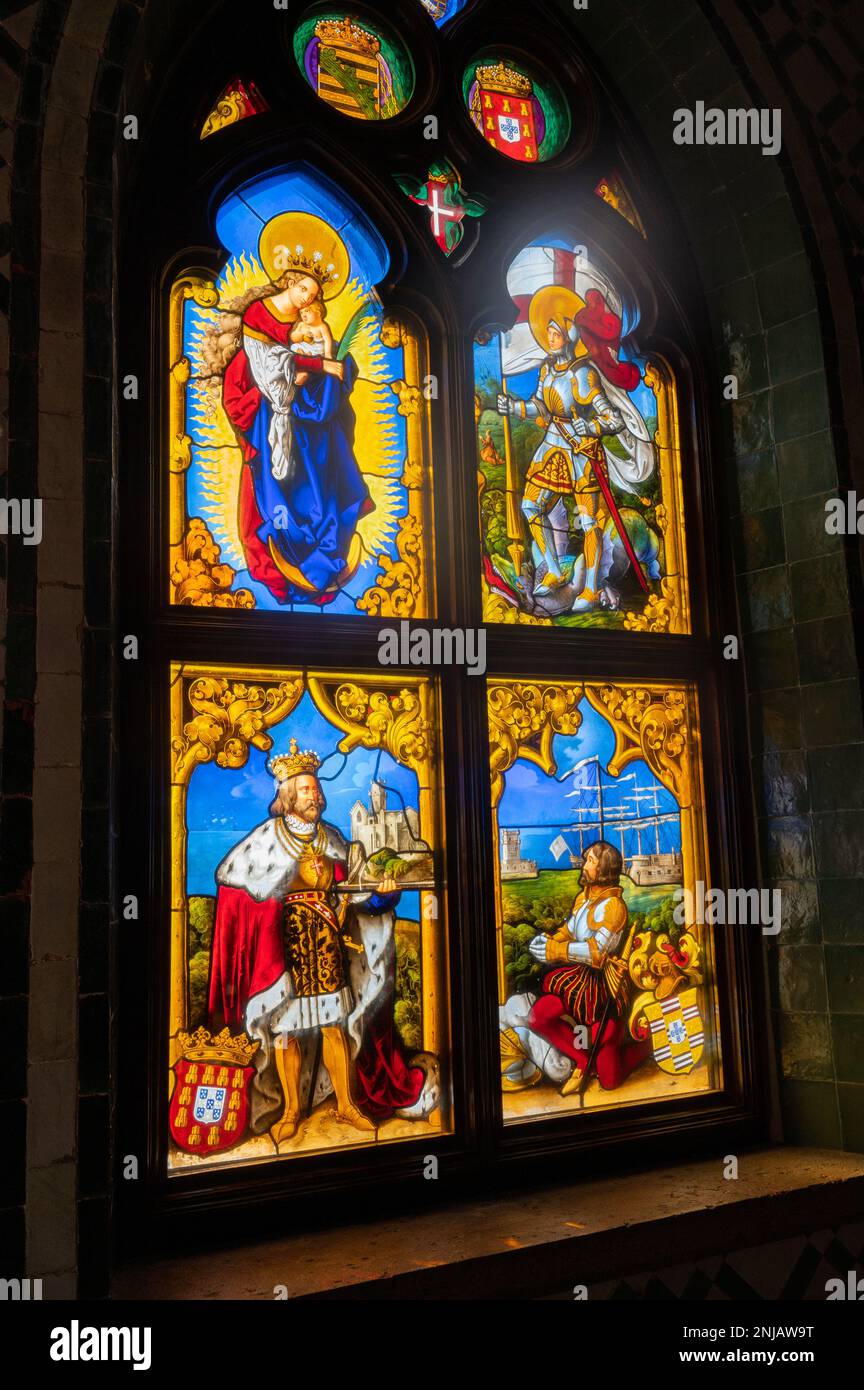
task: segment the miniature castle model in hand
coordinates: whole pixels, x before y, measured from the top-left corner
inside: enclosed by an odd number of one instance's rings
[[[361,843],[367,858],[385,847],[398,853],[419,849],[419,818],[417,810],[412,807],[388,809],[386,788],[373,781],[370,790],[370,807],[357,800],[351,810],[351,840]]]

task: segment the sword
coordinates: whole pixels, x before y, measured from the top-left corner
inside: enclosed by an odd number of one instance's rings
[[[590,465],[603,495],[639,584],[644,594],[649,595],[649,586],[636,555],[613,496],[608,482],[601,468],[594,459],[588,456]],[[576,452],[582,452],[576,435],[570,436],[564,428],[561,418],[556,416],[556,420],[562,424],[562,432]]]
[[[596,1058],[601,1046],[603,1035],[612,1010],[614,999],[618,996],[614,996],[610,993],[600,1021],[599,1026],[576,1092],[580,1109],[584,1107],[585,1093]],[[635,922],[631,922],[628,927],[628,931],[624,949],[620,958],[625,965],[629,962],[634,942],[636,926]]]

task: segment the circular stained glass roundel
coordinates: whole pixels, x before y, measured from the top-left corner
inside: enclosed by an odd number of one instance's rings
[[[342,113],[355,119],[373,121],[390,119],[403,110],[412,96],[414,84],[414,72],[410,56],[401,41],[377,20],[368,20],[360,13],[339,8],[317,10],[300,22],[294,37],[295,57],[307,80],[320,98]]]
[[[570,132],[570,116],[564,96],[553,79],[535,73],[519,61],[496,51],[473,60],[465,72],[463,82],[464,97],[472,122],[487,143],[501,154],[515,161],[531,164],[549,160],[563,148]]]

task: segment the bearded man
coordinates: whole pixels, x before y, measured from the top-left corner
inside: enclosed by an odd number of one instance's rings
[[[532,1007],[528,1021],[529,1027],[577,1063],[571,1076],[562,1087],[563,1096],[578,1089],[590,1054],[575,1042],[574,1025],[587,1025],[594,1043],[605,1018],[596,1058],[597,1076],[603,1089],[615,1089],[652,1051],[651,1041],[627,1042],[626,1013],[628,995],[626,966],[616,953],[625,943],[629,916],[619,883],[624,864],[617,848],[606,841],[596,841],[585,850],[578,894],[567,922],[550,935],[538,934],[528,945],[534,958],[551,966],[543,981],[543,992]]]
[[[378,1119],[415,1105],[426,1081],[423,1069],[407,1066],[393,1039],[392,1011],[381,1006],[392,987],[392,910],[400,898],[393,879],[381,880],[377,892],[338,899],[333,886],[347,877],[349,846],[337,828],[320,819],[327,804],[316,774],[321,760],[311,751],[300,752],[292,738],[289,755],[274,758],[269,766],[279,786],[269,817],[228,853],[216,870],[218,889],[209,992],[211,1027],[242,1028],[260,1043],[252,1087],[252,1131],[260,1134],[275,1111],[282,1114],[269,1130],[277,1147],[294,1135],[301,1120],[302,1094],[315,1098],[317,1039],[337,1103],[337,1118],[363,1132],[376,1126],[355,1100],[351,1083],[359,1084],[362,1106]],[[349,910],[361,921],[362,944],[352,941],[347,931]]]

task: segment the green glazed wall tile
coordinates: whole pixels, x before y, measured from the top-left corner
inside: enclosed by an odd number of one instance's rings
[[[643,34],[635,28],[629,20],[624,27],[603,37],[609,41],[595,46],[602,53],[609,66],[622,78],[626,76],[630,77],[637,69],[644,74],[647,81],[656,74],[656,62],[649,43]]]
[[[847,613],[849,608],[848,585],[845,554],[841,550],[828,555],[790,564],[789,575],[795,619],[799,621],[834,616]]]
[[[841,551],[844,543],[840,537],[829,533],[826,527],[825,502],[834,494],[828,492],[785,503],[782,509],[788,559],[790,563],[812,557],[817,557]]]
[[[824,811],[864,808],[864,744],[854,744],[810,750],[807,756],[809,767],[813,810]]]
[[[570,0],[552,0],[561,12],[566,23],[571,24],[578,18],[578,35],[580,39],[591,46],[594,50],[598,50],[600,39],[613,31],[617,31],[625,23],[632,29],[632,16],[629,4],[622,0],[614,0],[612,7],[603,6],[601,11],[595,6],[589,5],[574,16],[574,7]]]
[[[864,944],[864,879],[847,879],[822,877],[819,881],[819,894],[822,929],[826,942],[851,943]]]
[[[864,813],[858,809],[816,813],[812,818],[814,847],[818,876],[825,875],[829,877],[855,877],[864,876]]]
[[[732,532],[736,572],[742,573],[770,568],[784,563],[785,550],[781,507],[743,514],[734,520]]]
[[[829,425],[828,397],[824,375],[819,372],[774,387],[772,392],[773,438],[778,443],[826,429]]]
[[[763,325],[766,329],[795,318],[816,308],[816,302],[811,269],[806,256],[801,254],[776,263],[757,273],[757,291]]]
[[[703,62],[716,46],[716,37],[701,12],[696,11],[689,14],[657,47],[658,56],[664,67],[676,80],[688,73],[698,64]],[[727,60],[727,83],[728,79],[729,65]]]
[[[728,194],[731,203],[737,210],[752,212],[763,207],[784,193],[783,179],[777,168],[776,161],[762,156],[760,151],[754,157],[751,168],[745,170],[729,181]]]
[[[711,147],[712,154],[725,186],[746,167],[753,167],[752,163],[758,154],[754,146],[733,144],[719,144]],[[752,106],[750,95],[741,81],[735,80],[723,91],[719,93],[713,103],[716,107],[726,110],[733,108],[747,108]],[[768,157],[763,157],[760,149],[758,156],[767,164],[771,162]]]
[[[612,0],[611,4],[603,3],[603,23],[598,23],[596,15],[592,13],[590,5],[578,15],[580,27],[579,36],[583,39],[591,42],[591,46],[599,51],[604,42],[611,42],[625,25],[632,33],[630,10],[619,0]]]
[[[841,1082],[864,1082],[864,1013],[860,1016],[845,1014],[833,1014],[831,1018],[831,1033],[833,1041],[834,1067],[837,1080]]]
[[[762,323],[755,283],[752,277],[748,275],[716,290],[707,296],[709,311],[713,322],[719,326],[722,339],[727,342],[731,337],[748,337],[761,331]]]
[[[710,192],[704,193],[704,184],[698,194],[694,186],[692,200],[682,206],[681,213],[689,238],[693,241],[700,241],[731,225],[735,217],[724,188],[713,188]],[[765,385],[767,385],[767,355],[765,361]],[[670,118],[670,129],[673,122]]]
[[[776,750],[767,752],[760,760],[754,760],[754,781],[760,803],[760,813],[770,817],[801,816],[809,810],[810,798],[808,785],[806,755],[802,750]]]
[[[768,690],[796,685],[798,680],[798,662],[795,644],[795,632],[790,626],[749,634],[744,640],[744,648],[748,688],[752,690]]]
[[[639,0],[638,4],[629,6],[634,22],[645,34],[654,48],[658,48],[666,38],[682,25],[682,14],[678,7],[670,6],[663,0]],[[731,64],[727,62],[727,66],[730,76],[734,75]]]
[[[661,163],[665,165],[664,153],[675,147],[672,143],[672,134],[674,127],[674,111],[680,106],[677,96],[669,87],[659,91],[655,88],[646,93],[643,101],[635,100],[634,106],[639,116],[640,124],[647,138],[660,153]],[[688,239],[694,242],[702,239],[690,233]]]
[[[782,1073],[786,1077],[804,1079],[834,1079],[831,1039],[827,1018],[817,1013],[781,1013],[777,1014],[777,1028],[780,1044]]]
[[[798,657],[798,667],[802,684],[838,679],[856,674],[857,668],[853,632],[849,615],[845,614],[829,618],[822,618],[795,625],[794,634]]]
[[[857,1084],[842,1084],[837,1087],[841,1116],[843,1146],[847,1151],[860,1153],[864,1151],[864,1086]]]
[[[821,331],[818,316],[815,312],[771,328],[767,335],[767,352],[768,368],[772,384],[789,381],[819,370],[823,367]]]
[[[739,507],[742,512],[757,511],[776,506],[780,499],[779,478],[776,456],[772,448],[754,455],[736,457],[734,467]]]
[[[682,94],[682,105],[694,107],[697,100],[702,100],[712,106],[729,85],[730,67],[729,61],[724,53],[716,49],[697,60],[696,64],[679,77],[677,84]]]
[[[740,228],[751,269],[759,271],[775,262],[781,262],[802,251],[801,231],[794,217],[789,199],[785,193],[775,201],[757,210],[744,213],[740,220]]]
[[[781,892],[781,933],[772,939],[784,946],[806,944],[818,945],[821,941],[821,928],[819,916],[819,898],[817,881],[812,879],[795,880],[787,879],[772,880],[771,886]]]
[[[769,386],[768,363],[764,334],[758,333],[745,338],[732,338],[728,346],[728,372],[738,377],[738,386],[739,398],[765,390]]]
[[[749,267],[744,249],[737,231],[734,226],[699,240],[694,248],[704,287],[708,291],[738,280],[748,273]]]
[[[782,442],[776,449],[781,497],[784,502],[836,491],[837,479],[836,463],[830,435],[826,430],[809,436]]]
[[[780,1009],[785,1013],[808,1013],[825,1014],[827,999],[822,947],[817,945],[781,946],[777,952]]]
[[[768,874],[773,878],[810,878],[814,876],[809,817],[779,817],[763,821]]]
[[[826,746],[860,741],[864,736],[860,688],[857,679],[813,684],[801,687],[801,706],[805,744],[809,747]]]
[[[786,567],[782,565],[776,567],[747,574],[740,585],[741,607],[741,618],[744,632],[764,630],[786,626],[791,618],[792,608]]]
[[[825,953],[828,994],[832,1014],[845,1014],[864,1015],[864,944],[827,944],[824,949]]]
[[[801,692],[797,689],[767,692],[752,696],[750,700],[750,730],[753,752],[757,753],[769,748],[800,748],[803,742],[802,725]]]
[[[823,492],[809,498],[802,498],[794,502],[783,503],[783,530],[786,536],[786,555],[791,563],[808,559],[812,556],[831,555],[844,547],[839,535],[832,535],[826,528],[825,504],[834,493]]]
[[[733,444],[736,455],[748,456],[767,450],[772,444],[771,419],[771,393],[766,390],[750,395],[744,395],[731,403]]]
[[[780,1093],[784,1138],[786,1143],[814,1147],[837,1148],[841,1141],[841,1133],[836,1086],[830,1082],[788,1079],[781,1082]]]

